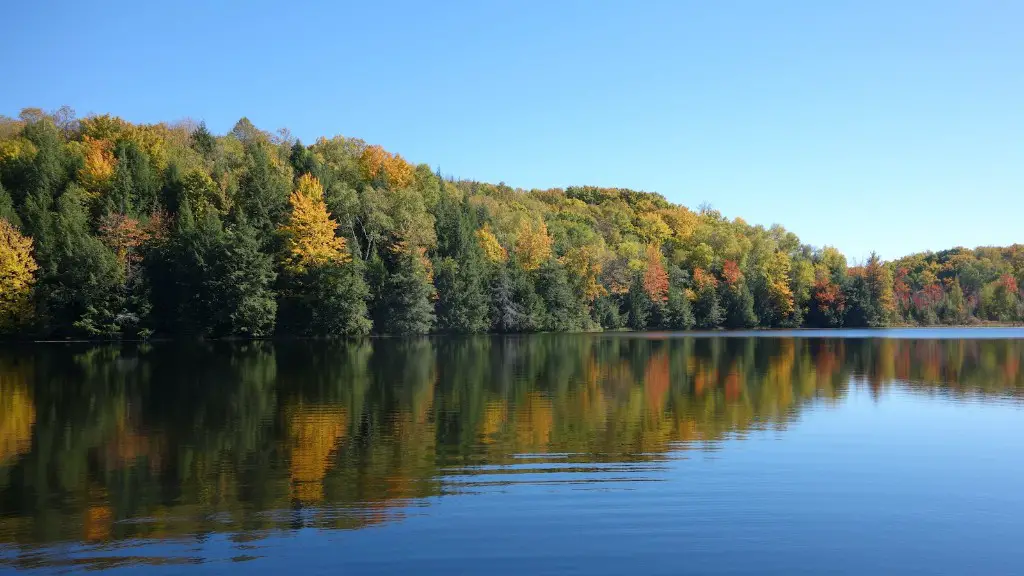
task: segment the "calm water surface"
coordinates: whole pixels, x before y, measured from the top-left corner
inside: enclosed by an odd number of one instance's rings
[[[360,343],[284,342],[124,345],[45,344],[0,347],[0,571],[33,570],[56,572],[103,568],[145,573],[341,573],[345,574],[902,573],[1010,574],[1024,572],[1024,329],[768,333],[739,335],[618,334],[376,340]]]

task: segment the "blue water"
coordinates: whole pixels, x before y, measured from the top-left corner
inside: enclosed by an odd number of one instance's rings
[[[376,341],[355,344],[291,343],[133,348],[39,347],[0,351],[0,395],[6,415],[25,413],[24,398],[32,399],[32,431],[5,424],[0,480],[0,568],[45,571],[108,568],[131,573],[266,573],[441,574],[740,574],[1009,574],[1024,571],[1024,550],[1017,541],[1024,526],[1024,403],[1024,343],[1020,329],[849,333],[802,331],[741,336],[577,335]]]

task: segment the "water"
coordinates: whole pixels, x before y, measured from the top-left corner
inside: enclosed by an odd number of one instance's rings
[[[0,570],[57,571],[104,568],[151,573],[295,573],[428,574],[928,573],[987,574],[1020,572],[1024,556],[1018,537],[1024,527],[1024,329],[762,333],[737,335],[621,334],[374,340],[361,343],[277,342],[100,346],[52,343],[0,348]]]

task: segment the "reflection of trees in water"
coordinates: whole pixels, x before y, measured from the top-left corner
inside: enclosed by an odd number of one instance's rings
[[[483,464],[500,465],[522,462],[520,454],[560,453],[577,462],[640,460],[768,427],[785,427],[809,401],[841,399],[852,377],[863,378],[875,394],[898,381],[913,389],[955,394],[1017,395],[1024,387],[1024,342],[1009,340],[876,340],[785,338],[649,338],[633,335],[540,336],[378,340],[350,343],[224,343],[138,347],[40,346],[0,351],[0,541],[101,540],[140,536],[153,537],[300,526],[353,528],[394,518],[406,504],[443,493],[446,474]]]

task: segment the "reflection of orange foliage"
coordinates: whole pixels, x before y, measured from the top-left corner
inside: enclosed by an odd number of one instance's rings
[[[293,409],[288,419],[288,429],[292,451],[290,474],[292,485],[292,497],[304,503],[314,503],[323,499],[323,480],[330,465],[330,455],[346,432],[348,423],[347,412],[340,406],[300,406]]]
[[[653,411],[659,412],[663,410],[670,386],[670,376],[669,371],[670,365],[668,352],[663,350],[652,354],[646,365],[644,377],[644,387],[646,395],[648,408]]]
[[[110,506],[100,505],[93,505],[86,509],[83,520],[83,536],[85,540],[91,542],[110,540],[113,516]]]
[[[740,398],[742,389],[740,381],[740,376],[735,367],[726,374],[724,385],[726,400],[732,402]]]

